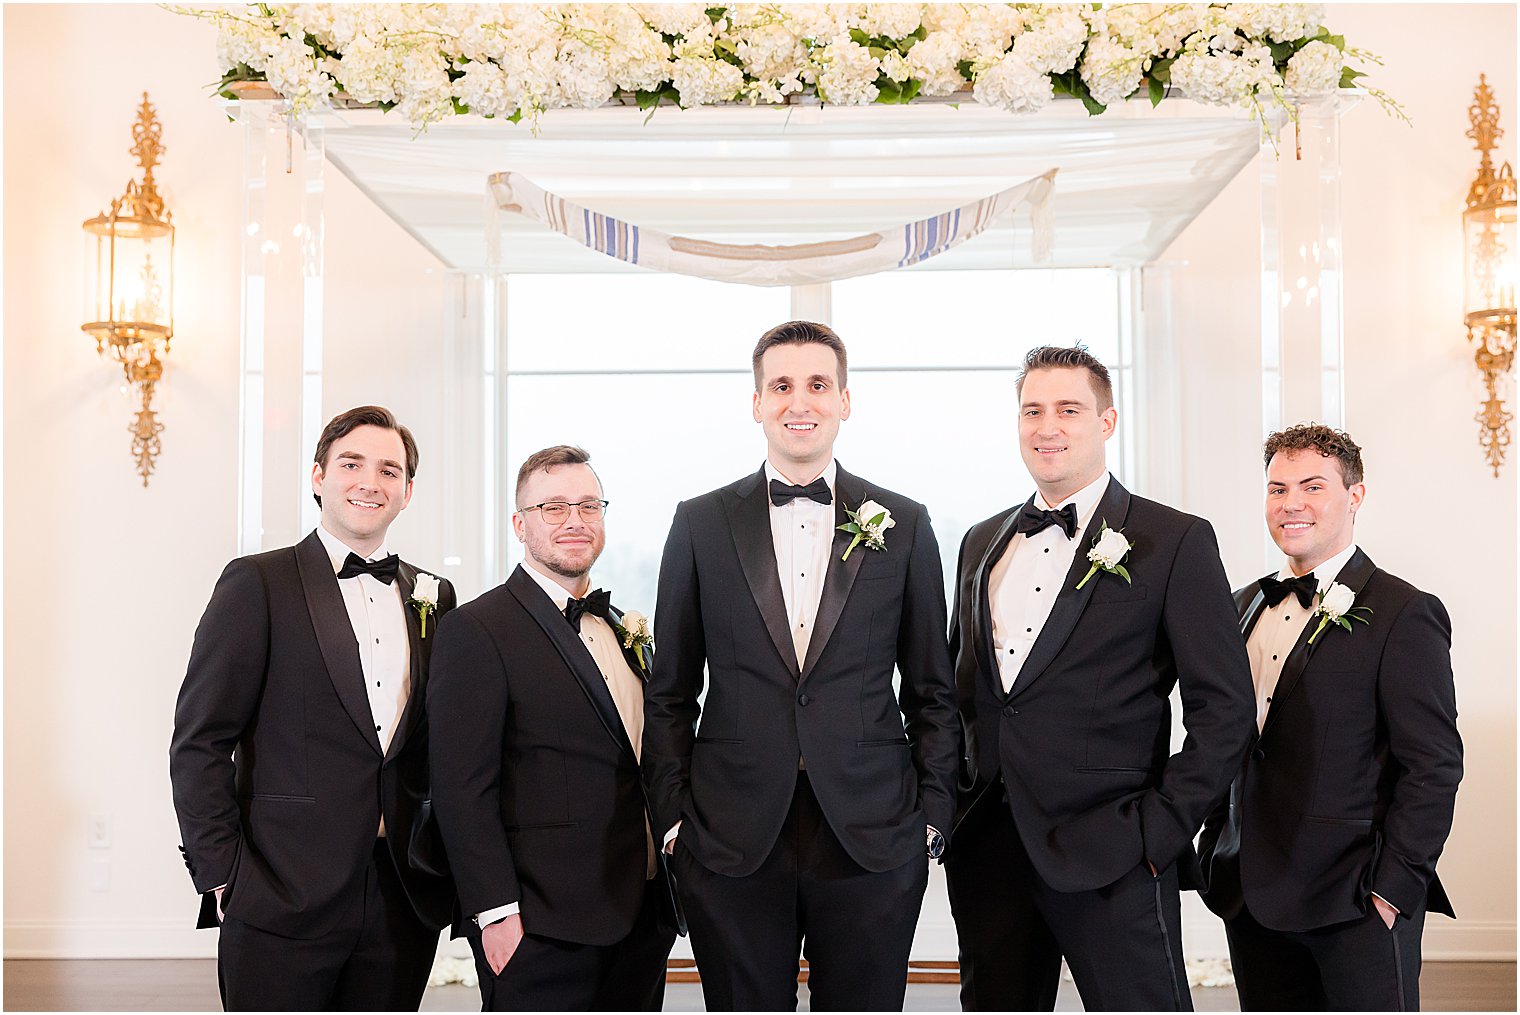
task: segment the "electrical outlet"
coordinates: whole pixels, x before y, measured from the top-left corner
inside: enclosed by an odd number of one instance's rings
[[[90,866],[90,887],[93,892],[102,893],[109,892],[111,885],[111,865],[109,860],[103,859],[93,859]]]
[[[113,824],[111,814],[100,812],[90,814],[87,836],[88,846],[92,849],[110,849],[113,843]]]

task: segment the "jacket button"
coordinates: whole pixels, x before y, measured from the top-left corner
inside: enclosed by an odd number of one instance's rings
[[[807,694],[803,693],[798,695],[798,703],[802,706],[807,706],[811,699]]]
[[[1005,717],[1011,717],[1017,714],[1017,711],[1010,705],[1006,705],[1002,711]]]
[[[1258,747],[1253,750],[1252,755],[1254,759],[1259,761],[1264,760],[1266,756],[1264,750]]]

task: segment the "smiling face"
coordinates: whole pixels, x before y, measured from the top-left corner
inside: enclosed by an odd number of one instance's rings
[[[791,343],[767,348],[761,360],[759,388],[753,397],[753,418],[764,427],[769,461],[786,477],[796,483],[807,483],[819,476],[830,461],[841,421],[850,415],[850,393],[838,383],[838,360],[833,349],[820,343]]]
[[[1111,405],[1100,413],[1097,396],[1086,368],[1062,368],[1034,369],[1024,375],[1020,402],[1020,446],[1022,458],[1048,505],[1056,505],[1099,478],[1105,470],[1105,443],[1115,432],[1117,413]]]
[[[397,431],[373,425],[361,425],[333,443],[325,462],[314,465],[311,478],[312,492],[321,498],[321,525],[360,555],[368,556],[381,546],[391,523],[410,500],[412,485],[406,478],[406,457],[402,438]]]
[[[565,521],[557,525],[548,523],[540,510],[525,511],[520,509],[551,501],[575,504],[602,498],[601,486],[592,468],[584,463],[553,466],[534,472],[525,478],[518,491],[518,510],[512,517],[514,533],[524,545],[525,555],[540,571],[553,577],[572,595],[583,595],[586,576],[602,551],[605,541],[605,515],[589,521],[578,510],[572,510]]]
[[[1360,483],[1345,485],[1340,461],[1311,449],[1275,453],[1268,466],[1265,514],[1271,536],[1287,557],[1295,575],[1305,575],[1352,543],[1354,517],[1365,495],[1365,485]]]

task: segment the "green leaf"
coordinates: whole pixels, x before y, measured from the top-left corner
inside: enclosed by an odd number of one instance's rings
[[[1171,85],[1170,71],[1175,61],[1175,56],[1154,60],[1148,73],[1150,77],[1167,85]]]
[[[890,50],[880,46],[873,45],[868,47],[868,51],[874,59],[879,60],[883,59]]]
[[[1349,67],[1344,67],[1338,83],[1338,88],[1354,88],[1356,79],[1365,76],[1365,73],[1353,69]]]
[[[1115,564],[1113,568],[1114,572],[1125,580],[1127,584],[1133,584],[1131,576],[1125,567],[1121,564]]]
[[[957,63],[957,69],[961,76],[968,81],[974,80],[973,75],[973,65],[971,60],[962,60]]]
[[[867,46],[871,43],[871,38],[865,30],[858,28],[851,28],[848,33],[852,41],[861,46]]]
[[[913,78],[909,78],[902,84],[902,102],[906,103],[910,102],[918,96],[923,84],[922,80]]]
[[[657,91],[642,90],[638,90],[635,95],[637,107],[642,110],[650,110],[659,105],[661,97],[661,93]]]
[[[724,18],[727,8],[723,6],[712,7],[706,8],[705,12],[711,22],[715,24]]]
[[[869,520],[867,524],[872,527],[879,526],[885,518],[887,512],[884,510]]]
[[[524,114],[523,110],[520,107],[511,114],[505,118],[507,122],[515,123],[520,123],[523,118]]]
[[[465,115],[469,113],[469,107],[456,96],[451,96],[450,99],[454,113],[458,115]]]
[[[901,87],[884,74],[880,74],[875,82],[878,89],[878,95],[874,102],[886,104],[900,104],[903,100]]]
[[[1153,108],[1159,105],[1164,98],[1166,93],[1166,86],[1159,80],[1154,77],[1148,78],[1148,93],[1149,99]]]
[[[1296,52],[1294,44],[1287,42],[1267,42],[1268,47],[1275,65],[1282,65]]]
[[[1327,34],[1323,39],[1317,41],[1323,41],[1343,51],[1346,47],[1346,41],[1344,35],[1331,35]]]

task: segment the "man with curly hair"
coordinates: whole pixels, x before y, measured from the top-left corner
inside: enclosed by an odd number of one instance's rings
[[[1228,798],[1207,820],[1199,846],[1207,883],[1203,899],[1225,921],[1237,987],[1243,1010],[1417,1010],[1421,935],[1426,911],[1455,915],[1434,868],[1451,826],[1462,761],[1450,657],[1451,625],[1439,599],[1378,568],[1354,542],[1353,521],[1365,498],[1361,450],[1349,435],[1318,424],[1303,424],[1271,435],[1265,444],[1267,525],[1286,558],[1282,569],[1235,593],[1256,691],[1258,732]]]

